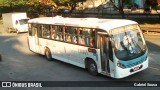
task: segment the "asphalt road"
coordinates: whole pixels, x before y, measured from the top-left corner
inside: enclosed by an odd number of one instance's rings
[[[21,33],[23,34],[15,35],[17,34],[0,35],[0,53],[2,56],[2,60],[0,63],[0,81],[160,81],[160,36],[156,35],[157,36],[145,35],[145,36],[147,44],[149,51],[149,68],[143,71],[130,76],[122,79],[113,79],[106,76],[101,75],[95,76],[90,75],[85,69],[82,69],[78,67],[68,64],[56,60],[54,61],[47,61],[44,56],[39,55],[30,51],[28,48],[27,39],[27,34],[25,33]],[[93,88],[81,88],[86,90],[91,89],[93,90]],[[80,88],[72,88],[73,90],[77,89],[78,90]],[[125,88],[126,90],[132,88]],[[94,90],[98,89],[99,88],[94,88]],[[113,90],[115,89],[111,88],[109,89]],[[69,89],[70,90],[69,88],[65,88],[65,89]],[[107,89],[105,88],[100,88],[103,89]],[[61,88],[56,88],[59,89]]]

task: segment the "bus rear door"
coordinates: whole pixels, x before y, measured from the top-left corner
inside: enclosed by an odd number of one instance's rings
[[[40,51],[39,44],[38,31],[37,25],[35,25],[33,24],[29,31],[29,38],[28,36],[29,40],[29,45],[30,51],[31,49],[34,53],[35,52],[39,53]]]

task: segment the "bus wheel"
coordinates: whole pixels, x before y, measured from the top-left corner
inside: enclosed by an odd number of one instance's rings
[[[95,62],[91,60],[90,59],[87,63],[87,69],[89,73],[93,75],[97,75],[98,74],[97,70],[97,66]]]
[[[51,53],[49,49],[46,49],[45,51],[45,55],[47,59],[47,60],[51,61],[52,60]]]

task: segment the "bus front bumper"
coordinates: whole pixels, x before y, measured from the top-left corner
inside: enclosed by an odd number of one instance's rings
[[[146,69],[148,68],[148,57],[144,62],[133,67],[132,68],[128,68],[124,69],[117,67],[116,71],[115,72],[114,78],[123,78],[131,75]]]

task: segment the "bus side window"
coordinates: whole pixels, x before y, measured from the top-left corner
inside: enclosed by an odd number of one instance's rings
[[[90,38],[90,47],[95,48],[95,38]]]
[[[85,42],[84,41],[85,45],[85,46],[89,46],[89,38],[87,29],[84,29],[83,32],[83,38]]]
[[[66,27],[62,27],[62,41],[65,41],[66,39],[66,35],[65,37],[66,33]]]
[[[88,37],[87,33],[86,28],[78,28],[78,43],[81,45],[89,46],[88,41]]]
[[[46,38],[50,38],[51,34],[50,29],[50,25],[42,25],[42,37]]]
[[[45,26],[43,25],[41,26],[42,30],[42,37],[46,37],[47,31],[46,33]]]
[[[93,42],[94,41],[94,37],[93,36],[91,37],[90,32],[93,30],[90,28],[84,28],[83,30],[83,34],[85,42],[85,46],[90,46],[91,42],[90,44],[91,41]],[[91,40],[89,39],[93,39]]]
[[[67,42],[71,42],[71,40],[70,33],[69,33],[71,29],[71,27],[65,27],[65,36],[64,34],[65,38],[66,43]]]
[[[30,22],[28,25],[29,36],[32,36],[32,24]]]
[[[82,31],[83,33],[83,28],[78,28],[78,43],[82,45],[86,44],[85,43],[85,36],[84,38]]]
[[[90,29],[89,34],[89,43],[90,45],[89,46],[93,48],[95,48],[96,43],[95,42],[95,29]]]
[[[61,26],[57,26],[57,34],[56,32],[57,36],[56,40],[58,40],[62,41],[63,39],[63,27]]]
[[[76,32],[77,28],[73,27],[68,27],[67,29],[67,33],[66,37],[67,37],[66,41],[69,42],[77,44],[77,33]]]
[[[31,31],[31,35],[34,36],[36,32],[35,33],[35,29],[37,29],[37,24],[32,24]]]
[[[112,62],[113,60],[113,52],[112,48],[111,41],[109,41],[109,58]]]
[[[60,30],[59,32],[59,26],[52,26],[52,29],[54,33],[52,33],[52,39],[59,40],[60,39],[59,34]]]
[[[73,43],[77,44],[78,42],[77,29],[78,28],[73,28],[72,33],[72,43]]]
[[[53,26],[52,24],[51,29],[51,37],[52,39],[56,39],[57,38],[57,34],[56,30],[57,26]]]
[[[39,24],[38,27],[38,37],[40,37],[41,39],[42,35],[42,25]]]

